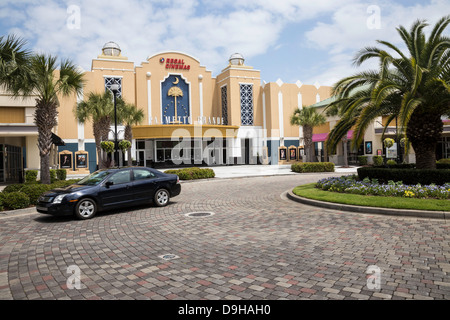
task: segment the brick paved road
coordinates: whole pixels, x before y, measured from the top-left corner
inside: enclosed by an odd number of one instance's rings
[[[14,216],[0,219],[0,299],[269,299],[450,299],[450,246],[449,223],[442,220],[433,220],[358,214],[310,207],[282,198],[281,193],[300,184],[313,181],[325,176],[307,174],[300,176],[281,176],[218,180],[183,183],[182,194],[174,199],[168,207],[162,209],[148,206],[101,214],[92,220],[80,221],[67,217],[58,218],[37,214]],[[368,289],[366,268],[376,264],[381,270],[380,289]],[[68,289],[66,280],[75,277],[66,271],[72,265],[79,267],[81,279],[80,288]],[[188,212],[214,212],[211,217],[187,217]],[[166,261],[159,256],[171,253],[179,258]]]

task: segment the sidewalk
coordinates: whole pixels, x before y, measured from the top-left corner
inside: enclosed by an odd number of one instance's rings
[[[288,175],[299,174],[291,171],[291,165],[237,165],[233,166],[219,166],[207,167],[214,170],[215,174],[215,178],[229,178],[248,177],[261,176],[284,175]],[[345,174],[351,174],[357,172],[357,167],[344,168],[340,167],[336,167],[334,172]],[[162,169],[163,172],[170,169]],[[175,168],[169,168],[172,169],[177,169]]]
[[[298,174],[291,171],[291,165],[236,165],[234,166],[217,166],[207,167],[214,170],[215,174],[215,178],[236,178],[260,176],[287,175]],[[344,168],[340,167],[335,167],[335,173],[350,174],[357,172],[357,167]],[[67,179],[79,179],[84,177],[86,175],[67,175]],[[170,169],[179,169],[177,168],[163,168],[165,169],[158,169],[163,172]],[[7,186],[5,185],[0,185],[0,192]]]

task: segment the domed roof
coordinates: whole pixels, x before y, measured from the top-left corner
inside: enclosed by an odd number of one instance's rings
[[[120,46],[116,43],[112,41],[106,43],[105,44],[102,49],[103,55],[110,56],[119,56],[121,52]]]
[[[242,54],[238,53],[235,53],[230,56],[229,61],[231,65],[243,65],[244,63],[244,58]]]

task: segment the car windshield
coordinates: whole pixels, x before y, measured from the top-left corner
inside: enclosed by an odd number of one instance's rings
[[[80,180],[77,184],[80,185],[97,185],[102,181],[109,175],[112,173],[108,171],[97,171],[99,172],[95,172],[87,176]]]

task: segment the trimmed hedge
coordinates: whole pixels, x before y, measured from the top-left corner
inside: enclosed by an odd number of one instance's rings
[[[209,168],[203,168],[191,167],[193,168],[189,168],[177,169],[163,171],[168,174],[174,174],[178,175],[179,179],[182,180],[188,180],[201,179],[214,178],[215,174],[213,170]]]
[[[417,169],[395,168],[364,167],[357,169],[360,181],[366,178],[375,179],[382,183],[387,183],[390,181],[401,181],[405,184],[412,185],[418,184],[427,185],[434,184],[439,185],[443,185],[446,183],[450,183],[450,169]]]
[[[3,201],[4,207],[15,210],[16,209],[21,209],[30,206],[30,200],[27,194],[24,193],[19,191],[15,191],[17,192],[11,192],[6,194]]]
[[[28,183],[35,183],[37,179],[38,171],[39,170],[27,170],[25,173],[25,182]]]
[[[3,211],[4,209],[3,205],[4,203],[5,194],[1,192],[0,193],[0,211]]]
[[[358,159],[359,165],[364,166],[362,165],[367,165],[368,163],[368,157],[366,156],[358,156]]]
[[[79,181],[79,179],[72,179],[70,180],[60,180],[48,185],[39,183],[12,184],[5,187],[1,193],[0,191],[0,211],[7,209],[19,209],[27,207],[31,205],[36,205],[39,197],[45,192],[52,189],[65,187],[75,183]],[[13,194],[12,196],[9,194]]]
[[[54,187],[52,185],[40,184],[25,184],[19,191],[24,193],[29,196],[30,205],[36,205],[38,201],[38,199],[44,192],[49,191],[49,190]]]
[[[66,180],[67,176],[67,172],[66,169],[56,169],[56,175],[58,180]]]
[[[373,156],[373,162],[374,166],[379,166],[383,165],[383,162],[384,160],[382,156]]]
[[[335,167],[334,163],[328,162],[307,162],[303,163],[295,163],[291,165],[291,170],[294,172],[300,173],[317,172],[333,172],[335,171]]]

